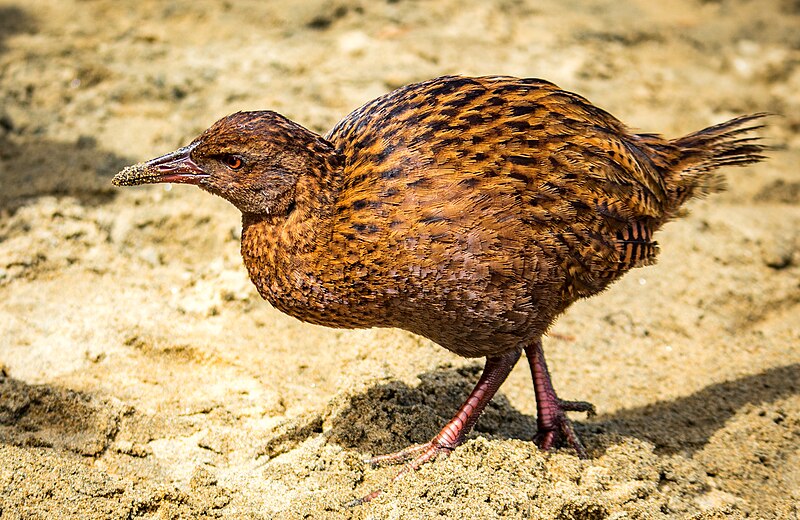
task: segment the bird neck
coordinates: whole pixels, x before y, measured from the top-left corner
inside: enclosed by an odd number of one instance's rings
[[[338,196],[342,179],[343,158],[331,143],[317,134],[287,119],[281,135],[284,142],[284,167],[298,179],[278,204],[263,213],[251,213],[243,212],[243,224],[245,228],[256,225],[267,234],[291,235],[305,230],[307,223],[320,223],[330,219],[334,201]]]
[[[296,315],[292,308],[284,308],[284,304],[301,304],[310,296],[299,292],[298,283],[304,286],[316,283],[312,280],[321,263],[325,264],[324,253],[330,249],[329,244],[332,236],[333,218],[342,179],[341,160],[331,146],[330,155],[314,157],[316,164],[305,174],[300,176],[294,190],[294,196],[286,211],[279,214],[255,214],[243,213],[243,224],[241,252],[251,279],[263,297],[285,312]]]
[[[330,221],[342,183],[342,161],[337,152],[331,147],[316,152],[313,159],[307,162],[306,172],[300,176],[292,191],[292,195],[280,212],[262,213],[252,213],[242,212],[243,228],[258,227],[259,231],[276,236],[280,235],[295,238],[293,235],[306,232],[307,224],[317,224],[307,231],[321,231],[326,227],[325,223]]]

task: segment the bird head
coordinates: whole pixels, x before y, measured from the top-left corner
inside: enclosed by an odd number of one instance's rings
[[[116,187],[155,183],[173,183],[194,184],[207,191],[226,199],[244,213],[267,215],[278,215],[289,211],[293,204],[298,183],[304,176],[325,176],[336,166],[337,155],[331,144],[316,134],[272,111],[236,112],[218,121],[188,145],[172,152],[142,163],[126,167],[111,180]]]

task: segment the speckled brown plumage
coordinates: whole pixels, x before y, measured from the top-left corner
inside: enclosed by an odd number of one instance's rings
[[[549,381],[539,341],[555,318],[577,299],[598,293],[632,268],[653,263],[659,250],[653,236],[689,199],[720,189],[722,180],[712,171],[722,166],[747,164],[761,160],[762,145],[742,134],[757,128],[760,115],[746,116],[670,141],[653,134],[634,134],[610,114],[544,80],[503,77],[470,78],[452,75],[400,88],[355,110],[323,138],[273,112],[243,112],[221,119],[188,146],[172,154],[122,171],[115,183],[190,182],[232,201],[243,213],[242,256],[259,293],[279,309],[302,320],[332,327],[399,327],[421,335],[462,356],[486,357],[492,390],[456,424],[453,438],[424,446],[420,464],[460,442],[524,348],[532,364],[540,405],[540,438],[548,448],[562,437],[582,452],[563,410],[588,410],[588,404],[563,402],[541,385]]]

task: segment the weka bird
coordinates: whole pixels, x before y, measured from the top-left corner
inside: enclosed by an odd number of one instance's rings
[[[721,178],[712,172],[719,167],[758,162],[764,147],[744,133],[758,128],[759,114],[741,117],[674,140],[629,131],[619,120],[580,97],[539,79],[447,76],[403,87],[361,106],[336,125],[324,138],[272,111],[239,112],[218,121],[185,148],[123,170],[112,180],[116,186],[166,182],[194,184],[233,203],[243,213],[242,254],[252,282],[271,305],[300,320],[340,328],[398,327],[423,336],[464,357],[487,357],[480,381],[451,421],[427,444],[368,460],[373,463],[411,459],[412,470],[459,445],[525,350],[532,373],[538,413],[536,441],[543,450],[565,441],[583,457],[586,453],[564,412],[593,410],[589,403],[559,400],[552,387],[540,341],[557,316],[578,299],[598,293],[631,269],[653,263],[659,250],[652,235],[690,199],[722,188]]]

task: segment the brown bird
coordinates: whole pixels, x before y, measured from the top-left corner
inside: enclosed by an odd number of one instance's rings
[[[583,456],[587,455],[565,412],[594,410],[590,403],[561,400],[553,389],[540,342],[553,321],[576,300],[597,294],[632,268],[653,264],[659,249],[652,236],[664,223],[677,216],[685,201],[723,188],[716,168],[760,162],[764,146],[744,133],[760,128],[761,114],[745,116],[670,141],[654,134],[638,134],[582,97],[540,79],[447,76],[399,88],[360,107],[335,126],[324,138],[272,111],[239,112],[219,120],[185,148],[123,170],[112,181],[117,186],[167,182],[194,184],[233,203],[243,213],[242,255],[253,284],[270,304],[299,320],[339,328],[398,327],[420,335],[461,356],[487,358],[482,377],[454,417],[429,443],[368,460],[373,463],[413,460],[399,475],[459,446],[524,351],[531,369],[537,405],[537,444],[544,450],[565,442]],[[360,501],[376,497],[378,490]]]

